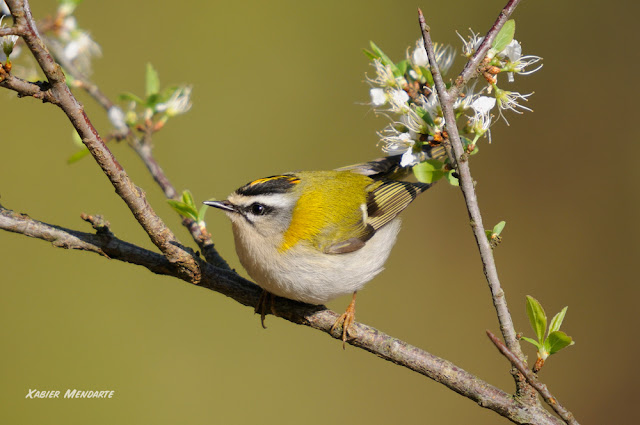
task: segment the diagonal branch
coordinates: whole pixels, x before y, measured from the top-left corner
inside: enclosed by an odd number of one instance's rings
[[[169,261],[178,265],[181,271],[191,282],[199,282],[201,272],[194,256],[183,247],[176,237],[150,206],[143,191],[136,186],[106,146],[81,106],[66,85],[64,73],[48,51],[39,35],[27,0],[7,0],[6,2],[14,18],[14,25],[30,50],[50,83],[50,92],[55,100],[55,104],[63,110],[80,136],[82,140],[111,182],[117,193],[125,202],[137,220],[148,234],[152,242],[159,248]]]
[[[472,78],[477,74],[478,68],[484,59],[495,38],[505,23],[510,17],[521,0],[510,0],[500,13],[497,19],[491,28],[487,33],[477,50],[467,63],[455,82],[450,91],[451,97],[455,99],[460,93],[462,89],[468,82]]]
[[[549,406],[569,425],[579,425],[573,414],[562,405],[558,401],[551,393],[548,389],[546,385],[539,381],[535,373],[528,369],[527,365],[514,355],[491,331],[487,330],[487,334],[490,339],[498,349],[523,375],[531,386],[535,388]]]
[[[455,97],[448,92],[438,68],[434,48],[424,16],[419,9],[419,20],[422,31],[424,44],[429,60],[436,88],[445,119],[446,127],[453,149],[460,179],[460,186],[466,203],[472,229],[479,249],[484,271],[491,293],[503,336],[509,349],[523,361],[524,355],[519,344],[511,316],[507,304],[505,295],[499,280],[492,250],[486,236],[467,156],[463,147],[456,123],[455,112],[453,108]],[[526,398],[532,403],[538,403],[534,391],[529,387],[524,379],[514,368],[512,373],[516,381],[518,396]],[[500,24],[491,31],[499,31],[502,25],[510,15],[518,1],[511,0],[507,7],[513,6],[506,12],[502,11],[500,16],[506,19],[499,19]]]
[[[387,360],[421,374],[472,400],[485,408],[492,410],[514,422],[522,424],[559,425],[560,421],[545,410],[539,407],[526,405],[512,396],[480,379],[452,363],[361,323],[353,323],[352,328],[354,338],[348,341],[351,345],[361,348]],[[23,214],[19,214],[0,206],[0,229],[48,241],[57,247],[93,252],[111,259],[123,261],[142,266],[155,273],[169,275],[188,281],[176,266],[160,255],[123,241],[108,233],[89,234],[64,228],[37,221]],[[256,285],[233,272],[204,264],[201,286],[223,294],[246,306],[255,306],[262,290]],[[331,333],[331,328],[339,315],[323,306],[316,306],[276,297],[273,305],[274,313],[288,321],[310,327],[329,334],[336,339],[341,339],[341,332]]]
[[[130,130],[124,134],[130,141],[130,145],[138,155],[145,165],[155,181],[163,192],[167,199],[179,200],[180,196],[166,174],[153,155],[149,133],[142,138],[137,136]],[[44,38],[54,58],[74,80],[77,86],[85,90],[108,113],[116,106],[100,88],[78,69],[65,55],[61,46],[54,40]],[[187,217],[182,217],[182,225],[188,229],[193,239],[198,245],[206,261],[218,267],[229,269],[228,265],[216,250],[210,234],[195,221]]]

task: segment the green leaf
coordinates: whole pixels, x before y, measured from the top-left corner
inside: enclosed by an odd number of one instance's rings
[[[561,311],[554,316],[550,324],[549,331],[551,333],[555,332],[559,330],[566,314],[568,307],[569,306],[565,306]]]
[[[445,175],[446,178],[449,183],[454,186],[459,186],[459,180],[453,175],[455,171],[453,170],[449,170]]]
[[[204,206],[203,204],[199,211],[198,216],[198,222],[204,222],[205,215],[207,210],[208,210],[208,205],[205,204]]]
[[[550,333],[545,343],[546,348],[547,348],[550,355],[554,354],[566,347],[575,344],[571,337],[570,337],[565,333],[561,331],[555,331]]]
[[[504,221],[502,221],[500,222],[494,226],[492,234],[500,235],[506,224],[506,222]]]
[[[191,218],[194,220],[198,221],[197,212],[193,208],[180,201],[170,200],[166,200],[172,208],[181,215],[187,217]]]
[[[158,93],[160,86],[159,77],[157,72],[151,63],[147,63],[146,72],[146,78],[145,93],[147,98]]]
[[[192,195],[190,191],[189,190],[185,190],[184,192],[183,190],[182,198],[184,203],[189,206],[195,210],[195,203]]]
[[[72,155],[67,159],[67,164],[72,164],[78,161],[86,156],[90,153],[88,149],[85,146],[85,148],[79,151],[78,151]]]
[[[129,92],[124,92],[126,93],[122,93],[118,96],[119,100],[126,101],[132,101],[136,103],[137,104],[143,104],[144,102],[141,98],[134,94]]]
[[[165,88],[158,96],[158,102],[164,102],[168,100],[175,92],[181,88],[180,86],[175,85]]]
[[[521,339],[532,344],[538,348],[539,349],[543,348],[539,342],[527,337],[522,336]]]
[[[544,340],[547,324],[547,319],[544,310],[539,302],[534,298],[528,295],[526,297],[526,309],[529,319],[531,326],[540,342]]]
[[[374,61],[372,60],[378,59],[378,56],[371,52],[366,49],[363,49],[363,53],[371,60]]]
[[[434,87],[434,82],[432,74],[429,69],[422,66],[419,67],[419,68],[423,76],[425,77],[427,85],[430,87]]]
[[[434,128],[435,124],[431,116],[427,110],[419,106],[415,108],[416,113],[430,126]]]
[[[156,94],[152,94],[147,97],[145,105],[146,107],[155,111],[155,106],[159,103],[161,103],[160,96],[158,93],[154,93]]]
[[[375,54],[376,54],[383,65],[388,65],[395,69],[397,69],[393,61],[372,41],[370,41],[370,45],[374,53]]]
[[[500,31],[497,35],[492,44],[491,50],[496,54],[504,50],[509,44],[513,40],[515,33],[515,20],[511,19],[506,22]]]
[[[403,76],[407,71],[409,63],[408,60],[405,59],[397,63],[396,66],[398,70],[399,74]]]
[[[444,164],[437,160],[428,160],[418,164],[413,167],[413,172],[416,178],[419,182],[426,183],[432,183],[440,179],[444,176],[445,172],[442,168]]]

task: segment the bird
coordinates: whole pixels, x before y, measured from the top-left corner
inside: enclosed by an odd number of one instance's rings
[[[357,292],[382,271],[400,229],[399,214],[420,194],[433,184],[391,180],[407,173],[406,167],[400,167],[400,154],[360,164],[327,171],[303,171],[280,174],[258,179],[243,185],[222,201],[205,201],[204,204],[224,211],[231,221],[236,251],[241,263],[251,278],[264,290],[255,311],[260,311],[263,327],[267,298],[273,295],[320,306],[331,300],[352,293],[351,303],[331,328],[331,333],[342,324],[343,347],[349,337],[349,331],[355,319],[355,305]]]

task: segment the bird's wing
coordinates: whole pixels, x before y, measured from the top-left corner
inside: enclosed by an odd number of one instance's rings
[[[430,188],[431,184],[405,182],[397,181],[376,181],[370,186],[366,204],[366,215],[363,210],[363,219],[349,236],[332,244],[324,249],[324,253],[335,254],[341,254],[355,251],[363,247],[367,241],[374,235],[376,231],[393,220],[402,211],[421,193]]]

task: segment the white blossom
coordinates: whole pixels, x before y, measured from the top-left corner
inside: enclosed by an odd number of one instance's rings
[[[390,106],[389,111],[401,114],[405,112],[409,107],[407,103],[410,98],[408,94],[403,90],[397,89],[389,91],[389,102]]]
[[[192,88],[189,86],[177,88],[169,99],[165,102],[156,105],[155,112],[164,112],[168,117],[172,117],[181,114],[185,113],[191,109],[192,104],[190,98]]]
[[[459,33],[457,33],[460,39],[462,40],[463,46],[462,52],[464,56],[468,58],[472,56],[483,41],[484,37],[481,37],[476,33],[470,29],[471,34],[468,39],[464,39]]]
[[[438,43],[434,43],[434,51],[437,63],[441,73],[446,74],[455,60],[456,50],[451,46]],[[429,67],[429,62],[428,57],[422,39],[420,39],[416,42],[416,46],[411,56],[412,62],[415,66]]]
[[[383,131],[378,133],[380,140],[383,144],[383,151],[394,155],[397,154],[403,154],[408,150],[412,150],[415,143],[415,141],[408,132],[403,132],[399,131],[392,125],[388,125]]]
[[[473,131],[478,137],[482,136],[489,130],[492,119],[491,110],[496,106],[496,98],[485,96],[479,96],[471,103],[471,107],[474,111],[474,116],[470,118],[471,122],[470,124]]]
[[[108,111],[108,117],[114,127],[118,130],[124,132],[128,132],[128,127],[126,123],[126,118],[124,113],[120,107],[113,105]]]
[[[412,63],[417,66],[426,67],[429,63],[427,54],[422,39],[420,39],[416,42],[416,46],[413,51],[412,56]]]
[[[373,65],[376,70],[376,78],[369,78],[367,75],[367,80],[371,85],[385,88],[394,87],[401,87],[406,84],[406,80],[402,77],[395,77],[392,70],[391,66],[385,65],[378,59],[374,59]]]
[[[370,90],[371,104],[375,107],[384,105],[387,101],[386,95],[384,90],[381,88],[371,88]]]
[[[456,50],[452,46],[435,43],[434,46],[434,51],[436,58],[436,62],[438,65],[440,71],[443,75],[447,73],[451,67],[455,59],[456,54]]]

